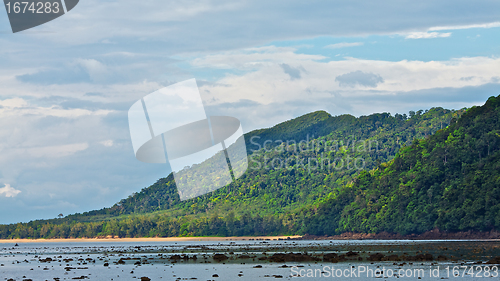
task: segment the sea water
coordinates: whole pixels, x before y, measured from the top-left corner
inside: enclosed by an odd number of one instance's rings
[[[421,280],[463,279],[470,280],[499,280],[500,276],[498,265],[485,263],[500,254],[500,241],[428,241],[348,240],[222,241],[154,242],[123,242],[110,240],[99,242],[41,242],[21,243],[16,247],[13,242],[0,244],[0,280],[140,280],[143,276],[153,280],[270,280],[278,279],[295,280],[372,280],[376,278],[388,279]],[[375,253],[380,253],[384,255],[413,256],[420,254],[431,254],[433,258],[427,261],[371,261],[369,257]],[[276,253],[300,253],[313,259],[309,261],[297,261],[275,262],[271,257]],[[323,255],[328,253],[345,254],[351,252],[352,256],[335,263],[321,260]],[[215,253],[224,255],[222,260],[214,259]]]

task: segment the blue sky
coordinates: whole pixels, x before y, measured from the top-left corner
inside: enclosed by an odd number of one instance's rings
[[[500,3],[493,1],[385,1],[378,2],[358,1],[221,1],[108,1],[87,0],[82,2],[66,15],[41,26],[12,35],[5,10],[0,12],[0,205],[0,223],[13,223],[102,208],[113,204],[168,174],[168,168],[162,165],[141,163],[135,159],[128,130],[127,110],[138,99],[162,87],[191,78],[196,78],[209,115],[223,114],[240,118],[244,131],[267,127],[315,110],[326,110],[333,115],[348,113],[357,116],[378,112],[401,113],[438,106],[455,109],[483,103],[490,96],[500,94]]]

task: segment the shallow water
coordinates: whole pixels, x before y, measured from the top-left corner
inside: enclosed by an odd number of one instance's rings
[[[85,280],[140,280],[142,276],[155,280],[261,280],[284,279],[288,280],[302,278],[306,280],[351,279],[366,280],[376,278],[405,278],[431,280],[466,278],[470,280],[481,280],[485,278],[500,279],[499,266],[485,263],[493,257],[500,256],[500,241],[413,241],[363,240],[357,241],[335,240],[314,240],[276,241],[241,241],[157,242],[117,242],[113,241],[93,242],[63,242],[25,243],[15,247],[13,243],[0,244],[0,275],[3,280],[13,279],[18,280],[76,280],[81,277]],[[369,256],[379,252],[385,256],[394,255],[402,257],[410,257],[420,254],[431,254],[433,258],[427,261],[409,261],[404,258],[400,261],[369,261]],[[311,261],[277,261],[270,258],[276,253],[300,253],[305,256],[310,257]],[[323,255],[330,253],[341,255],[352,252],[345,260],[335,263],[323,260]],[[223,254],[227,259],[218,260],[213,258],[215,254]],[[439,255],[447,259],[437,261]]]

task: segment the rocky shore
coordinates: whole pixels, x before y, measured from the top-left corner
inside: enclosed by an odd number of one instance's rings
[[[267,240],[200,242],[191,241],[148,244],[103,242],[93,243],[87,242],[59,244],[48,243],[11,244],[0,247],[0,275],[11,281],[48,280],[135,280],[147,281],[168,278],[175,280],[243,280],[259,280],[264,277],[281,278],[290,277],[291,269],[323,267],[350,268],[357,266],[391,267],[395,270],[443,265],[448,266],[500,267],[500,243],[492,240],[476,241],[420,241],[416,240],[400,241],[370,240],[363,241],[313,240],[295,240],[290,238],[283,240]]]
[[[500,239],[500,232],[493,230],[485,232],[472,231],[462,232],[449,232],[441,231],[438,229],[433,229],[435,230],[428,231],[421,234],[415,234],[403,235],[395,233],[382,232],[380,233],[359,233],[347,232],[339,235],[329,236],[321,236],[309,235],[307,234],[295,239],[308,240],[479,240]]]

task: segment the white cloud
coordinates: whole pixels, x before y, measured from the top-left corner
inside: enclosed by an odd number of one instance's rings
[[[382,77],[384,82],[377,83],[373,89],[386,94],[393,92],[403,92],[427,89],[449,87],[455,88],[484,85],[491,82],[498,74],[500,67],[500,58],[479,57],[459,58],[446,61],[389,61],[357,59],[353,58],[337,61],[323,61],[320,56],[307,56],[295,53],[291,50],[268,47],[268,50],[273,50],[272,54],[267,53],[263,55],[260,49],[251,49],[213,55],[197,59],[192,63],[207,65],[211,63],[218,65],[224,65],[229,68],[240,69],[245,65],[251,64],[256,68],[244,74],[237,75],[231,74],[210,84],[202,85],[201,89],[206,98],[214,103],[236,102],[245,99],[264,104],[294,100],[304,100],[306,93],[308,99],[330,96],[332,92],[343,93],[350,96],[359,96],[364,88],[362,84],[358,84],[350,89],[341,88],[334,78],[349,73],[360,71]],[[300,79],[289,80],[289,75],[284,72],[281,64],[271,58],[281,58],[289,67],[302,69],[300,75]],[[471,76],[478,77],[475,79],[462,79]],[[266,58],[266,63],[261,62]]]
[[[324,47],[325,48],[335,49],[349,47],[361,46],[365,43],[361,42],[353,42],[351,43],[343,42],[341,43],[331,44]]]
[[[27,115],[44,117],[49,116],[67,118],[76,118],[84,116],[94,115],[99,116],[104,116],[109,114],[113,112],[113,110],[90,110],[77,108],[69,109],[64,109],[59,106],[55,105],[48,107],[32,106],[31,107],[27,101],[21,98],[13,98],[11,99],[0,100],[0,117],[19,116]]]
[[[251,48],[242,50],[225,52],[218,54],[205,56],[191,61],[191,65],[197,67],[204,67],[228,69],[253,69],[276,64],[282,62],[288,62],[315,61],[325,59],[326,57],[319,55],[297,54],[295,48],[287,47],[265,46],[267,47]]]
[[[57,158],[69,156],[81,151],[85,150],[89,147],[88,143],[77,143],[73,144],[61,145],[52,146],[36,147],[25,149],[20,148],[19,150],[23,151],[24,150],[26,154],[32,157],[37,158]]]
[[[359,116],[380,112],[400,113],[437,106],[448,108],[459,108],[473,105],[473,102],[482,101],[491,95],[496,95],[500,92],[494,92],[495,87],[488,87],[495,79],[500,68],[500,58],[478,57],[460,58],[443,61],[391,61],[369,60],[350,58],[338,61],[329,61],[312,59],[306,60],[293,57],[300,54],[286,52],[286,57],[292,62],[285,61],[290,68],[301,69],[299,79],[292,79],[283,69],[283,63],[271,62],[256,65],[255,69],[237,75],[230,74],[211,83],[201,84],[200,89],[204,99],[210,108],[209,115],[228,115],[237,117],[241,120],[245,131],[274,125],[279,122],[313,111],[323,109],[335,115],[347,113]],[[243,57],[234,52],[217,55],[217,63],[229,66],[240,67],[252,55],[246,50],[242,50]],[[360,73],[369,74],[372,79],[356,79],[356,83],[347,84],[336,81],[336,77],[342,77],[350,73]],[[483,87],[489,91],[478,90],[477,95],[465,96],[457,89],[471,89]],[[456,99],[449,96],[441,100],[435,100],[447,92],[462,96]],[[462,79],[473,75],[475,79]],[[433,90],[442,94],[432,94]],[[275,56],[284,56],[276,53]]]
[[[113,146],[114,143],[113,140],[107,140],[99,142],[101,144],[106,147],[110,147]]]
[[[8,108],[21,108],[27,106],[28,102],[21,98],[12,98],[10,99],[0,100],[0,106]]]
[[[163,40],[167,48],[181,52],[216,50],[225,50],[259,45],[266,41],[305,37],[324,36],[350,36],[374,34],[391,34],[400,33],[410,30],[425,30],[434,26],[459,26],[482,25],[488,22],[498,21],[499,2],[483,0],[472,1],[405,1],[399,6],[391,2],[367,4],[363,1],[320,1],[313,5],[297,0],[279,1],[270,6],[268,1],[260,0],[251,1],[209,0],[149,1],[136,2],[131,0],[109,1],[88,0],[83,2],[65,16],[35,29],[30,36],[43,40],[55,41],[66,45],[85,44],[108,41],[119,42],[124,38],[136,38],[136,41]],[[35,31],[50,31],[42,34]],[[429,13],[429,11],[441,11],[438,13]]]
[[[4,187],[0,188],[0,195],[2,195],[6,197],[16,197],[21,191],[14,188],[9,185],[11,184],[4,184]]]
[[[3,117],[9,116],[30,115],[48,116],[68,118],[76,118],[84,116],[95,115],[107,115],[114,111],[110,110],[97,110],[93,111],[89,110],[76,108],[77,109],[63,109],[57,106],[53,106],[51,107],[37,107],[25,108],[17,110],[11,110],[8,108],[4,109],[0,109],[0,116]]]
[[[404,34],[406,39],[422,39],[443,38],[450,37],[452,32],[435,32],[437,31],[460,30],[476,28],[491,28],[500,27],[500,22],[496,21],[497,22],[493,22],[481,24],[458,25],[442,26],[437,26],[429,28],[424,32],[413,32],[406,34]]]
[[[87,71],[92,81],[94,81],[98,82],[104,80],[108,74],[108,70],[106,66],[102,63],[94,59],[79,59],[78,58],[77,63],[83,66]]]
[[[125,80],[118,83],[106,84],[108,83],[87,82],[67,83],[61,84],[55,83],[45,84],[26,82],[21,81],[16,77],[26,74],[39,72],[44,68],[30,69],[17,69],[13,67],[12,73],[2,73],[2,68],[0,68],[0,82],[1,86],[0,101],[0,105],[10,109],[19,109],[31,107],[39,107],[34,100],[47,98],[54,96],[80,99],[84,101],[100,102],[108,104],[111,103],[130,102],[131,104],[146,94],[166,86],[155,81],[145,80],[131,82],[124,77]],[[45,110],[56,110],[62,108],[48,106],[44,106]],[[86,93],[102,93],[98,96],[87,96]],[[79,112],[80,115],[90,114],[88,112]],[[66,70],[62,67],[61,71]],[[143,67],[141,71],[145,71]],[[103,115],[103,112],[98,113]]]
[[[409,39],[422,39],[441,38],[450,37],[451,35],[451,33],[447,33],[431,32],[414,32],[409,34],[404,38]]]
[[[500,22],[496,21],[498,22],[494,22],[482,24],[459,25],[453,26],[438,26],[430,28],[429,31],[433,31],[450,30],[470,29],[475,28],[489,28],[500,27]]]

